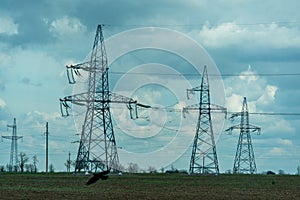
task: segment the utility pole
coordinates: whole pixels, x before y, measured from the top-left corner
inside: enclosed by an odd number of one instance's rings
[[[45,143],[46,141],[46,173],[48,173],[48,134],[49,136],[48,127],[48,122],[46,122],[46,130],[45,135],[46,139]]]
[[[71,154],[69,151],[68,155],[67,168],[67,172],[70,172],[71,164],[71,160],[70,156],[71,158]]]
[[[17,140],[23,138],[23,136],[17,136],[17,131],[16,118],[14,118],[13,125],[7,125],[8,128],[12,128],[12,136],[2,136],[2,138],[8,139],[12,140],[11,144],[10,161],[9,166],[10,164],[9,171],[13,171],[13,168],[17,169],[16,167],[18,163],[18,155]]]
[[[79,172],[82,170],[90,171],[103,170],[118,170],[119,160],[113,126],[111,117],[110,106],[111,103],[121,103],[126,104],[132,118],[134,109],[137,118],[137,106],[141,105],[131,98],[126,97],[113,93],[109,89],[108,69],[109,70],[106,52],[102,30],[102,26],[98,24],[91,56],[90,61],[80,64],[67,66],[67,74],[70,84],[75,84],[74,74],[80,77],[80,69],[88,72],[87,91],[82,93],[69,96],[60,99],[61,111],[63,116],[68,116],[70,107],[69,102],[78,105],[86,107],[86,111],[81,134],[81,138],[79,142],[79,147],[75,167],[75,172]]]
[[[215,140],[213,132],[213,127],[212,123],[211,112],[220,112],[226,115],[227,109],[221,106],[211,104],[210,99],[210,95],[209,82],[206,65],[203,70],[201,85],[197,87],[187,90],[188,94],[198,92],[200,93],[199,98],[199,103],[183,108],[183,112],[186,113],[190,110],[195,110],[199,112],[197,126],[192,149],[192,153],[190,161],[189,172],[190,174],[198,173],[205,174],[210,173],[215,174],[219,174],[219,168]]]
[[[244,97],[242,109],[242,111],[237,113],[232,114],[231,119],[235,118],[236,117],[241,116],[241,121],[239,125],[236,125],[231,127],[226,130],[227,131],[231,134],[234,129],[236,129],[240,130],[240,133],[236,152],[233,169],[233,173],[244,174],[255,174],[257,171],[254,154],[251,137],[250,133],[257,132],[259,135],[261,131],[261,128],[256,126],[252,125],[249,124],[249,115],[247,102],[246,97]]]

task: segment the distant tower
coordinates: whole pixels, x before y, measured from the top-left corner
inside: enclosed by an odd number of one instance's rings
[[[2,138],[8,139],[12,140],[11,144],[10,161],[9,166],[10,164],[9,171],[13,171],[14,169],[18,164],[18,155],[17,140],[23,138],[23,136],[17,136],[17,131],[16,118],[14,118],[14,120],[13,125],[7,125],[8,128],[12,128],[12,136],[2,136]]]
[[[210,95],[208,75],[206,65],[203,70],[201,85],[197,87],[188,90],[188,92],[200,92],[199,99],[199,103],[184,108],[183,111],[186,112],[189,110],[199,110],[198,123],[197,122],[196,132],[193,143],[192,152],[189,169],[189,173],[200,173],[204,174],[208,173],[219,174],[219,168],[215,140],[213,132],[213,128],[211,115],[211,111],[220,112],[226,113],[226,108],[220,106],[214,105],[210,103]]]
[[[236,116],[241,116],[241,124],[237,125],[231,127],[226,130],[232,133],[233,130],[236,129],[240,130],[240,132],[235,159],[233,169],[233,173],[244,174],[255,174],[257,171],[252,143],[251,137],[250,133],[256,132],[260,135],[261,128],[249,124],[249,115],[246,97],[244,97],[243,103],[242,110],[241,112],[232,114],[231,118],[238,117]]]
[[[130,98],[126,97],[110,92],[109,88],[108,71],[109,70],[108,63],[102,30],[102,26],[98,24],[90,60],[87,62],[75,65],[67,66],[67,73],[70,84],[75,84],[74,74],[80,76],[80,70],[88,71],[87,91],[83,93],[77,94],[60,99],[62,114],[65,115],[69,115],[68,110],[70,107],[67,102],[86,107],[85,117],[82,128],[75,168],[75,172],[79,172],[82,170],[86,170],[95,171],[99,169],[102,170],[118,170],[119,164],[116,141],[111,117],[110,106],[111,103],[122,103],[127,105],[127,108],[130,110],[131,118],[134,108],[136,112],[137,101]]]

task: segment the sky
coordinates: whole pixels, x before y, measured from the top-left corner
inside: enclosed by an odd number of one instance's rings
[[[203,66],[208,64],[208,74],[219,74],[223,76],[209,76],[213,103],[226,107],[231,112],[240,112],[242,105],[243,97],[247,97],[249,112],[300,113],[299,67],[300,59],[300,24],[299,1],[293,0],[280,1],[232,0],[197,1],[193,0],[136,1],[130,0],[115,1],[101,0],[74,1],[64,0],[42,0],[38,1],[2,0],[0,11],[0,136],[9,136],[13,130],[6,128],[13,123],[13,117],[17,119],[18,135],[23,136],[18,142],[18,152],[24,152],[30,159],[36,154],[39,160],[38,167],[41,172],[45,170],[45,124],[49,121],[49,161],[57,171],[67,170],[64,165],[70,151],[72,160],[76,158],[79,138],[76,131],[81,126],[80,117],[84,111],[75,109],[74,115],[67,118],[61,117],[58,99],[78,92],[82,87],[68,84],[65,68],[67,64],[80,63],[88,59],[92,46],[97,25],[104,24],[103,29],[110,66],[110,87],[112,91],[136,98],[141,102],[165,109],[139,110],[140,120],[130,120],[126,106],[122,105],[112,105],[115,131],[121,161],[124,166],[131,162],[136,162],[144,169],[151,165],[158,169],[174,167],[180,169],[188,169],[191,152],[191,142],[196,129],[197,113],[191,112],[185,119],[181,112],[171,112],[166,108],[179,110],[198,101],[195,95],[192,100],[187,100],[185,89],[199,85]],[[250,123],[262,128],[261,135],[251,134],[258,172],[283,170],[288,173],[294,174],[300,162],[300,123],[299,115],[250,115]],[[229,127],[239,123],[239,118],[233,121],[225,120],[221,117],[215,117],[214,125],[217,138],[217,151],[221,173],[232,168],[238,139],[238,130],[230,135],[223,131]],[[3,139],[0,144],[0,165],[6,165],[9,161],[11,140]],[[78,78],[80,85],[84,85],[85,81]],[[193,49],[196,42],[201,48]],[[129,53],[121,54],[126,47]],[[150,164],[144,160],[153,160]]]

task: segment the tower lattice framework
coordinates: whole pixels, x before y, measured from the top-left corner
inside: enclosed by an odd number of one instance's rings
[[[124,103],[130,111],[131,119],[133,116],[134,109],[137,118],[137,102],[133,99],[110,92],[109,87],[109,83],[108,70],[109,70],[106,52],[104,42],[104,37],[102,31],[102,26],[98,25],[92,51],[90,61],[79,64],[67,66],[67,73],[70,84],[76,84],[74,74],[80,76],[80,70],[84,70],[88,72],[87,92],[65,97],[61,100],[60,98],[62,115],[69,115],[70,102],[77,105],[85,106],[86,110],[79,143],[79,147],[75,167],[75,172],[79,172],[82,170],[98,171],[96,170],[118,170],[119,166],[119,160],[116,142],[111,115],[110,108],[110,103]]]
[[[193,143],[191,159],[190,158],[189,172],[190,174],[199,173],[204,174],[208,173],[219,174],[219,167],[217,155],[216,146],[215,140],[213,132],[213,127],[211,115],[211,111],[215,112],[219,112],[226,113],[226,108],[217,105],[211,104],[210,95],[209,82],[206,65],[203,70],[201,85],[197,87],[187,90],[188,94],[191,93],[199,92],[199,103],[184,108],[183,111],[186,112],[189,110],[198,110],[199,112],[197,124],[196,131]]]
[[[247,102],[246,97],[244,97],[243,102],[242,108],[241,112],[236,113],[232,114],[231,118],[237,117],[239,116],[241,117],[241,121],[239,125],[236,125],[231,127],[226,130],[232,133],[233,130],[236,129],[240,130],[240,132],[234,163],[233,169],[233,173],[244,174],[255,174],[257,171],[254,152],[252,144],[251,133],[256,132],[260,135],[261,129],[262,128],[252,125],[249,124],[249,115]]]
[[[10,166],[9,170],[12,171],[14,167],[16,171],[16,167],[18,164],[18,149],[17,140],[23,138],[23,136],[17,136],[17,129],[16,118],[14,118],[13,123],[13,125],[7,125],[8,128],[12,128],[12,135],[10,136],[2,136],[2,138],[13,140],[11,142],[10,160],[9,164]]]

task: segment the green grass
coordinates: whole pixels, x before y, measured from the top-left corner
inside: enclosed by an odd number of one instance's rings
[[[111,174],[109,179],[105,181],[101,181],[86,187],[85,182],[90,178],[86,176],[78,176],[64,173],[44,174],[18,174],[0,173],[0,199],[105,199],[201,199],[300,199],[300,176],[281,176],[277,175],[273,176],[261,175],[227,175],[211,176],[172,174],[124,174],[121,176]]]

